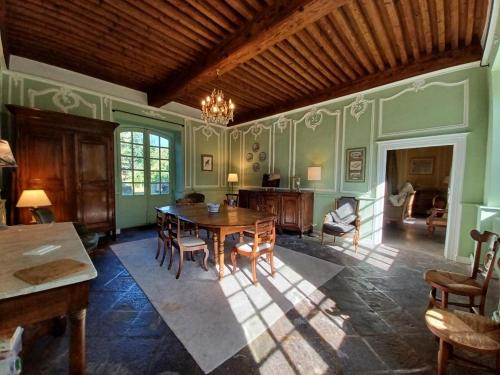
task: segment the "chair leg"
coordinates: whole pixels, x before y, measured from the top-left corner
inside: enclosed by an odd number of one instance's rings
[[[438,369],[437,374],[440,375],[447,375],[447,366],[450,354],[450,349],[451,345],[443,340],[444,339],[440,339],[439,345],[438,360]]]
[[[209,251],[207,246],[205,246],[203,250],[204,251],[203,266],[206,272],[207,270],[208,272],[208,263]]]
[[[482,316],[484,316],[485,312],[484,309],[485,311],[485,299],[486,299],[484,295],[483,297],[482,295],[481,300],[479,307],[479,314]]]
[[[169,240],[170,255],[168,267],[168,270],[170,270],[172,266],[173,261],[173,257],[175,249],[175,248],[171,242]]]
[[[233,275],[236,272],[237,268],[237,253],[236,251],[232,251],[231,253],[232,271]]]
[[[470,303],[469,310],[472,314],[474,311],[473,306],[474,308],[475,302],[475,298],[474,296],[470,296],[469,299],[469,305]]]
[[[176,277],[177,280],[179,278],[183,268],[184,262],[184,251],[181,249],[179,249],[179,264],[178,271]]]
[[[256,257],[252,257],[250,258],[251,260],[252,276],[252,280],[254,285],[257,284],[257,277],[256,273],[257,259]]]
[[[274,277],[276,270],[275,271],[274,259],[274,255],[272,250],[269,254],[269,258],[271,269],[271,273],[273,277]]]
[[[163,249],[163,253],[162,258],[160,262],[160,267],[163,266],[166,256],[168,245],[167,247],[167,242],[165,239]]]
[[[162,242],[163,242],[159,236],[158,239],[157,250],[156,252],[155,259],[158,259],[160,253]]]
[[[442,291],[442,295],[441,308],[443,309],[447,309],[448,305],[448,292]]]

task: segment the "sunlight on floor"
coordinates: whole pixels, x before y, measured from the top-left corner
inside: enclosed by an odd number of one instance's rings
[[[342,243],[342,245],[328,245],[328,247],[332,249],[374,266],[385,271],[388,271],[399,253],[398,249],[382,244],[371,249],[360,245],[357,251],[350,245],[346,243]],[[347,246],[349,247],[342,247]]]
[[[258,285],[254,286],[251,282],[250,270],[238,268],[238,272],[226,276],[220,285],[236,318],[247,338],[250,339],[252,330],[265,327],[264,333],[248,344],[261,373],[266,374],[325,374],[332,370],[322,356],[306,338],[301,334],[301,330],[314,329],[333,353],[339,350],[346,335],[343,329],[345,322],[350,317],[336,313],[336,304],[301,275],[287,266],[275,255],[276,275],[272,278],[269,264],[262,257],[258,263]],[[287,319],[279,305],[273,300],[268,292],[272,288],[276,288],[286,299],[286,303],[292,304],[299,316],[291,321]],[[295,357],[297,352],[301,353],[300,359]],[[276,316],[284,315],[277,321]]]

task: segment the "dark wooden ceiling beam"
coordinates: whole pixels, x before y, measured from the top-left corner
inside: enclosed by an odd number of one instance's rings
[[[464,42],[465,46],[469,46],[471,44],[473,35],[474,25],[475,5],[475,1],[468,1],[467,4],[467,21],[466,32]]]
[[[417,31],[411,7],[410,0],[401,0],[400,3],[402,10],[403,16],[408,33],[409,40],[411,46],[413,59],[417,61],[420,59],[420,50]]]
[[[437,17],[436,21],[437,25],[438,44],[438,48],[439,52],[443,52],[445,49],[445,39],[446,35],[445,24],[445,13],[444,0],[435,0],[436,13]]]
[[[265,66],[261,65],[255,61],[251,60],[251,63],[248,62],[241,65],[234,71],[241,70],[244,74],[250,76],[248,77],[257,81],[260,79],[264,80],[277,90],[290,98],[294,97],[295,88],[288,81],[279,79],[279,77],[274,74]]]
[[[234,24],[218,11],[210,6],[209,2],[200,0],[183,0],[185,1],[194,8],[198,10],[202,14],[206,16],[207,18],[212,19],[218,24],[225,28],[227,30],[231,32],[235,31],[237,27],[237,24]]]
[[[427,0],[418,0],[418,4],[420,12],[420,17],[421,25],[425,43],[425,48],[427,55],[431,55],[433,50],[432,37],[432,31],[430,22],[429,11]],[[457,24],[458,26],[458,21]]]
[[[349,83],[342,84],[318,93],[317,95],[304,98],[276,106],[269,106],[260,110],[237,114],[234,125],[263,118],[269,116],[274,115],[294,109],[304,107],[339,97],[356,93],[408,78],[453,66],[480,60],[483,51],[479,45],[474,44],[472,47],[456,50],[452,50],[423,57],[420,61],[411,63],[407,65],[390,68],[383,72],[378,72]]]
[[[269,7],[262,12],[253,20],[247,23],[218,46],[213,49],[207,56],[182,72],[177,73],[149,90],[148,97],[150,105],[160,106],[170,101],[175,97],[181,95],[185,92],[217,77],[217,71],[223,74],[228,71],[249,60],[253,57],[312,23],[348,1],[349,0],[278,0],[274,5]]]
[[[184,0],[168,0],[168,3],[178,10],[204,27],[216,34],[222,36],[227,34],[227,30],[222,27],[216,22],[212,19],[208,18],[190,5]]]

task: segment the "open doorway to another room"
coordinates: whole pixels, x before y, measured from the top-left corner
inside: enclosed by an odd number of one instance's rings
[[[437,255],[443,255],[446,238],[448,218],[448,195],[451,169],[453,157],[453,146],[428,147],[391,150],[387,150],[386,174],[386,187],[384,207],[383,243],[396,248],[402,248],[433,253]]]

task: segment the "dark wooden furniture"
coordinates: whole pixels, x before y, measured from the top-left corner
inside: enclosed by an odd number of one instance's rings
[[[231,251],[232,271],[233,275],[236,271],[237,267],[237,257],[238,255],[250,258],[252,273],[252,280],[253,284],[257,283],[256,267],[258,258],[263,255],[268,255],[268,262],[270,263],[272,277],[275,273],[275,269],[273,256],[276,236],[274,219],[257,220],[253,228],[253,241],[249,242],[243,242],[243,232],[240,233],[240,242],[236,244]]]
[[[273,216],[267,213],[245,208],[224,206],[221,207],[219,213],[209,213],[206,205],[172,205],[159,208],[162,213],[174,216],[195,225],[199,228],[206,229],[213,233],[214,248],[215,254],[215,261],[218,267],[219,279],[223,278],[224,274],[224,243],[226,236],[235,233],[239,233],[254,225],[257,220],[261,220],[267,218],[272,218]]]
[[[484,315],[484,310],[487,292],[489,283],[495,268],[495,263],[499,245],[499,236],[493,233],[487,231],[480,233],[476,230],[471,230],[471,236],[477,243],[470,275],[465,275],[452,272],[437,270],[427,270],[424,276],[426,282],[431,285],[429,308],[437,305],[443,309],[446,309],[448,305],[452,305],[464,307],[468,307],[471,312],[476,310],[480,315]],[[462,303],[449,301],[449,294],[464,296],[469,298],[469,303]],[[483,244],[490,247],[484,258],[484,269],[480,269],[481,250]],[[438,288],[441,292],[441,298],[436,297]],[[479,304],[474,303],[476,298],[480,299]],[[480,275],[484,280],[479,280]]]
[[[259,206],[265,206],[268,212],[273,212],[276,216],[276,227],[280,230],[284,229],[288,230],[299,231],[301,238],[303,233],[312,231],[313,227],[314,192],[269,191],[257,190],[239,190],[239,203],[240,207],[248,208],[257,210]]]
[[[19,226],[10,227],[6,230],[0,231],[0,241],[2,249],[2,261],[0,265],[0,331],[33,324],[53,319],[57,319],[61,323],[66,321],[59,318],[68,315],[70,324],[69,370],[71,374],[85,374],[85,326],[86,310],[88,305],[89,281],[98,275],[74,228],[71,223],[54,223],[50,224]],[[79,272],[37,285],[31,285],[15,277],[16,271],[64,259],[85,263],[86,267]],[[39,257],[22,255],[27,251],[48,243],[61,246],[58,250],[45,254],[42,261]]]
[[[425,315],[425,319],[427,326],[432,333],[439,338],[438,368],[437,375],[446,375],[448,362],[453,358],[455,358],[479,368],[489,370],[496,374],[500,374],[500,324],[486,317],[480,316],[462,311],[450,311],[435,308],[427,311]],[[496,356],[496,368],[490,368],[469,359],[461,358],[454,354],[453,349],[455,347],[467,351],[492,355]]]
[[[437,189],[427,188],[422,188],[418,187],[420,188],[416,188],[416,192],[412,207],[413,214],[423,216],[427,216],[429,211],[433,206],[433,202],[434,198],[438,195],[444,194]]]
[[[324,235],[325,233],[333,236],[335,241],[335,237],[351,236],[353,240],[353,244],[357,252],[359,241],[361,220],[360,222],[359,207],[359,200],[354,197],[341,197],[335,200],[335,210],[326,214],[323,223],[321,233],[321,245],[324,241]]]
[[[178,270],[176,275],[176,279],[180,279],[179,278],[184,266],[184,253],[189,251],[192,255],[194,251],[203,251],[204,253],[203,266],[206,271],[208,271],[208,267],[207,262],[209,254],[207,244],[203,240],[199,238],[198,228],[196,228],[195,236],[182,236],[181,218],[177,215],[176,226],[176,237],[173,238],[171,242],[172,250],[176,247],[179,251],[179,263]],[[171,265],[171,261],[170,260],[169,270]]]
[[[30,223],[31,215],[27,209],[15,209],[14,205],[24,189],[44,189],[53,204],[52,208],[57,222],[69,221],[83,223],[90,231],[116,234],[115,215],[114,155],[114,130],[118,124],[110,122],[50,111],[7,105],[8,110],[13,114],[12,129],[16,159],[18,164],[12,183],[11,210],[17,214],[12,222],[17,223]]]
[[[447,218],[448,218],[447,202],[446,197],[440,195],[436,195],[432,201],[432,207],[429,212],[431,214],[426,218],[426,223],[428,227],[428,232],[432,235],[435,231],[435,227],[442,227],[446,228],[448,222]]]
[[[235,193],[226,193],[226,197],[225,204],[226,204],[233,207],[238,207],[239,205],[239,194]]]

